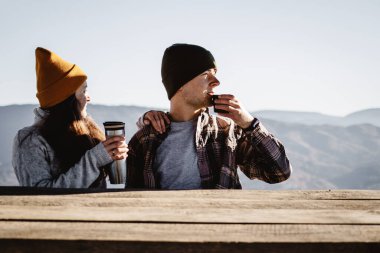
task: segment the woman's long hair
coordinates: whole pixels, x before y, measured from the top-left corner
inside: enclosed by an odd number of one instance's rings
[[[79,103],[74,94],[64,101],[48,109],[48,115],[40,129],[42,135],[47,141],[54,151],[60,163],[60,172],[63,173],[79,161],[86,151],[92,148],[105,139],[105,137],[103,133],[94,121],[89,117],[82,117],[79,107]]]

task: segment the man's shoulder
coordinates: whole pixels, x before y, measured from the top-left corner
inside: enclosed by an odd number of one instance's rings
[[[136,142],[143,143],[149,140],[153,140],[156,139],[159,133],[150,125],[145,125],[144,127],[140,129],[132,136],[131,141],[131,142],[134,141]]]

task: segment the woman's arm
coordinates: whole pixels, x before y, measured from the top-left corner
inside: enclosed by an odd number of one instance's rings
[[[136,123],[137,127],[140,129],[147,125],[152,125],[155,130],[161,134],[165,132],[166,130],[166,125],[170,125],[170,121],[166,113],[162,111],[156,111],[152,110],[145,113],[140,117]]]
[[[54,153],[50,146],[42,136],[35,134],[31,134],[25,138],[18,132],[14,140],[12,159],[12,163],[17,177],[21,186],[51,187],[60,188],[88,188],[98,177],[100,173],[99,168],[113,161],[113,159],[109,154],[103,143],[100,143],[93,148],[87,151],[77,163],[70,168],[64,173],[58,174],[58,164],[55,164]]]

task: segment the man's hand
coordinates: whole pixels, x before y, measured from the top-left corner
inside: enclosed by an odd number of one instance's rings
[[[226,94],[222,94],[217,97],[219,98],[215,100],[215,107],[216,109],[220,109],[229,112],[227,113],[218,113],[218,115],[232,119],[237,125],[244,129],[249,127],[254,118],[254,117],[249,114],[243,107],[241,103],[232,95]]]

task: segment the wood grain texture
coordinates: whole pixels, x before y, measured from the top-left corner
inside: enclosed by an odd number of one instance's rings
[[[380,191],[358,191],[354,190],[312,191],[199,190],[191,191],[144,191],[114,190],[102,192],[85,189],[46,189],[7,187],[0,187],[0,252],[40,252],[48,250],[52,252],[240,252],[380,252]]]
[[[17,206],[1,206],[0,215],[0,220],[38,220],[77,221],[107,221],[130,222],[163,222],[186,223],[244,223],[248,224],[261,223],[312,224],[380,224],[380,211],[354,210],[335,210],[331,209],[325,210],[295,209],[250,209],[202,208],[192,207],[178,209],[157,207],[76,207],[51,207],[29,206],[26,210]]]
[[[60,195],[18,195],[14,196],[6,195],[0,196],[0,220],[40,220],[97,221],[142,222],[210,223],[240,223],[252,224],[259,223],[300,224],[304,223],[311,224],[380,224],[380,200],[377,199],[378,191],[338,191],[329,196],[330,192],[325,192],[327,198],[321,199],[322,191],[229,191],[208,190],[204,191],[131,191]]]
[[[223,198],[203,198],[202,196],[194,197],[185,196],[181,197],[173,197],[157,196],[156,198],[134,197],[125,198],[116,196],[106,196],[100,195],[95,198],[86,196],[82,197],[68,195],[49,196],[0,196],[0,206],[27,206],[56,207],[62,206],[73,207],[157,207],[180,208],[191,206],[196,206],[200,208],[209,208],[254,209],[292,209],[296,208],[303,209],[339,209],[362,210],[375,210],[379,208],[380,204],[380,200],[360,200],[355,199],[345,200],[325,200],[303,199],[278,199],[269,197],[260,199],[253,197],[245,199],[230,198],[228,194]]]
[[[151,191],[141,190],[119,189],[95,190],[97,189],[68,189],[24,187],[12,187],[0,186],[0,196],[15,196],[20,195],[24,196],[31,195],[70,195],[81,198],[81,195],[86,194],[86,198],[96,198],[100,196],[107,197],[134,198],[155,198],[159,197],[166,198],[185,198],[190,197],[197,198],[201,197],[205,199],[226,198],[226,196],[231,199],[246,199],[250,198],[261,199],[281,199],[285,200],[300,199],[313,199],[317,200],[330,199],[336,200],[340,199],[345,200],[351,199],[374,200],[380,200],[380,190],[307,190],[268,191],[258,190],[187,190],[169,191],[159,190]]]
[[[290,242],[294,243],[309,242],[344,242],[348,243],[353,242],[380,242],[380,226],[376,225],[339,225],[271,224],[184,224],[140,223],[66,222],[8,222],[0,221],[0,238],[5,239],[26,239],[71,240],[92,240],[115,241],[150,241],[179,242],[224,242],[235,243],[240,242],[244,243],[263,242],[271,243]]]

